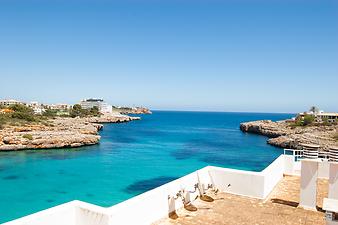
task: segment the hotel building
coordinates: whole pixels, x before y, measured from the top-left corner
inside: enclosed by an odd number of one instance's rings
[[[112,106],[107,103],[102,99],[96,99],[90,98],[92,99],[86,99],[81,101],[80,104],[83,109],[90,109],[96,106],[99,110],[101,113],[106,114],[112,113]]]

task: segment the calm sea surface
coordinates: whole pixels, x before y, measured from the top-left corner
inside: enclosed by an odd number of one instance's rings
[[[99,145],[72,149],[44,150],[13,152],[0,152],[0,222],[4,222],[50,207],[76,199],[104,206],[110,206],[205,166],[210,165],[246,170],[259,171],[263,169],[282,153],[281,149],[275,148],[266,144],[267,138],[258,135],[242,133],[239,129],[239,122],[264,119],[278,120],[290,118],[291,114],[241,113],[183,112],[172,112],[156,111],[151,115],[142,115],[142,120],[119,124],[106,124],[101,132],[102,139]]]

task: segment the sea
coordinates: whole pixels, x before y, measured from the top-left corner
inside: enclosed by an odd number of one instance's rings
[[[263,136],[241,132],[239,126],[241,122],[267,119],[275,121],[290,118],[295,115],[289,114],[265,113],[204,112],[155,111],[150,115],[140,115],[142,120],[116,124],[104,124],[104,129],[100,131],[101,139],[99,144],[85,147],[45,150],[33,150],[13,152],[0,152],[0,224],[50,207],[77,199],[105,207],[108,207],[123,201],[206,166],[210,165],[250,171],[261,171],[281,154],[283,150],[266,144],[267,138]]]

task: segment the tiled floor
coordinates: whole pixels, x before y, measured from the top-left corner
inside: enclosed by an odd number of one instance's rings
[[[318,211],[311,211],[302,209],[298,207],[300,182],[299,177],[291,176],[285,176],[270,195],[266,201],[223,193],[213,194],[215,193],[207,193],[216,200],[213,202],[205,202],[198,200],[193,203],[198,209],[196,212],[190,212],[184,209],[177,210],[178,219],[164,218],[154,224],[161,225],[173,224],[192,225],[228,224],[235,225],[246,224],[254,225],[252,224],[283,225],[289,224],[296,225],[318,225],[325,224],[324,213],[320,211],[322,206],[323,197],[327,196],[328,182],[322,179],[318,181]]]

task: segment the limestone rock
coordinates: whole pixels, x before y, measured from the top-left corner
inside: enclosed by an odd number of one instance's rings
[[[100,141],[100,137],[98,133],[103,127],[102,123],[114,123],[127,122],[140,119],[139,117],[131,117],[126,115],[116,114],[100,117],[80,118],[63,118],[59,117],[47,122],[49,123],[46,125],[42,125],[10,126],[0,130],[0,151],[10,151],[30,149],[43,149],[54,148],[77,147],[96,144]],[[51,127],[49,124],[53,124]],[[26,136],[31,137],[31,139]]]
[[[254,133],[259,134],[266,136],[270,138],[267,143],[278,147],[285,148],[301,149],[301,144],[313,144],[320,145],[320,148],[325,151],[329,149],[331,145],[334,146],[338,143],[336,142],[333,137],[338,131],[338,125],[333,125],[327,126],[319,125],[300,127],[292,127],[288,121],[282,121],[274,122],[270,120],[262,120],[258,121],[254,121],[242,123],[240,125],[240,129],[244,132]]]

